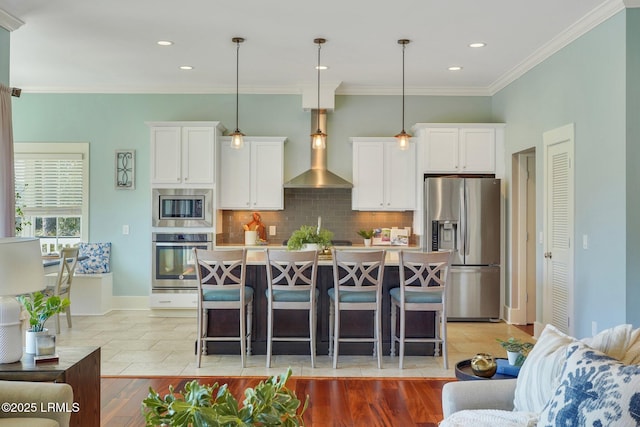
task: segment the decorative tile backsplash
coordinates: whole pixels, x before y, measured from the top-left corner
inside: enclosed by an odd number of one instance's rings
[[[281,211],[260,211],[261,219],[267,230],[267,240],[271,243],[281,243],[290,237],[291,233],[302,225],[317,226],[318,216],[322,217],[322,227],[333,232],[335,240],[348,240],[354,243],[362,243],[362,238],[356,234],[358,230],[363,229],[385,227],[411,227],[413,222],[413,212],[374,212],[352,211],[351,206],[351,189],[285,189],[285,209]],[[252,221],[252,211],[238,211],[224,210],[222,214],[222,233],[217,236],[217,242],[242,244],[244,240],[244,234],[243,225]],[[268,236],[269,226],[276,226],[276,236]],[[409,242],[414,243],[414,235]]]

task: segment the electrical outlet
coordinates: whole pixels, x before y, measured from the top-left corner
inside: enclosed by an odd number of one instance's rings
[[[270,226],[269,227],[269,235],[271,236],[275,236],[276,234],[276,226],[272,225]]]
[[[125,235],[129,235],[129,225],[123,225],[122,228],[122,234]]]
[[[582,245],[585,250],[589,249],[588,235],[584,234],[582,237]]]

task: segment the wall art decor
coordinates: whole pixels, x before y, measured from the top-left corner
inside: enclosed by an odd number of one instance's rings
[[[115,176],[116,180],[116,189],[124,189],[131,190],[135,189],[135,150],[116,150],[115,155],[115,166],[116,172]]]

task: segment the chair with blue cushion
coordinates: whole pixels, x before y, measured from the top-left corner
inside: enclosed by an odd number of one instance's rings
[[[317,311],[317,303],[320,291],[316,288],[318,255],[318,251],[300,251],[272,250],[266,249],[266,263],[267,287],[266,294],[268,307],[267,316],[267,351],[266,366],[271,368],[272,345],[273,341],[306,341],[310,342],[311,366],[315,367]],[[307,310],[309,315],[309,337],[274,336],[273,329],[274,310]]]
[[[206,343],[210,341],[233,341],[238,340],[240,343],[242,368],[246,363],[246,355],[251,355],[251,340],[252,308],[254,292],[252,288],[245,285],[246,269],[246,249],[228,250],[201,250],[193,248],[197,267],[198,286],[197,345],[197,366],[201,367],[201,358],[203,351],[206,351]],[[239,335],[235,337],[223,336],[208,336],[208,310],[220,310],[239,309]]]
[[[328,290],[330,302],[329,325],[329,355],[333,357],[333,369],[337,368],[337,364],[340,342],[374,342],[374,349],[373,353],[377,358],[378,369],[382,369],[382,335],[381,316],[382,288],[385,254],[385,250],[365,251],[359,252],[338,250],[332,249],[333,265],[334,287]],[[374,328],[372,337],[341,337],[340,328],[340,313],[347,310],[355,310],[372,311],[374,316]]]
[[[448,370],[447,337],[446,294],[452,251],[427,252],[399,251],[399,272],[400,286],[390,289],[391,311],[391,356],[395,356],[395,344],[399,342],[399,368],[403,369],[405,342],[418,342],[435,343],[434,355],[439,357],[441,344],[444,368]],[[405,337],[406,311],[431,311],[436,312],[435,322],[436,322],[434,338],[425,337],[411,338]],[[399,327],[400,331],[397,336],[397,315],[400,311]]]

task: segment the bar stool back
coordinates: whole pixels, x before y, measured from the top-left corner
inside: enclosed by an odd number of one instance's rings
[[[440,353],[439,345],[442,345],[442,352],[444,369],[448,369],[447,338],[446,292],[452,255],[451,251],[428,252],[399,251],[399,270],[400,286],[390,289],[391,311],[391,356],[395,356],[395,343],[399,341],[399,369],[403,368],[405,348],[405,342],[423,342],[435,344],[434,355],[439,357]],[[435,338],[422,337],[416,338],[407,338],[405,335],[406,311],[436,311],[435,323]],[[398,310],[400,314],[400,333],[396,336],[396,321]]]
[[[266,249],[266,270],[268,287],[266,293],[268,307],[267,340],[267,353],[266,366],[271,368],[272,345],[273,341],[306,341],[310,342],[311,366],[315,367],[317,311],[318,289],[316,288],[318,255],[318,251],[298,251],[272,250]],[[273,325],[274,310],[307,310],[309,314],[309,337],[274,336]]]
[[[201,367],[201,358],[203,351],[206,351],[206,342],[213,341],[232,341],[236,340],[240,342],[242,367],[246,366],[246,355],[251,355],[251,340],[252,308],[254,292],[253,288],[245,285],[246,269],[246,249],[228,250],[204,250],[193,248],[197,266],[198,287],[197,318],[197,366]],[[237,309],[239,313],[239,335],[235,337],[224,336],[220,337],[208,336],[208,310]]]
[[[334,287],[328,290],[330,302],[329,339],[329,355],[333,357],[333,367],[337,369],[337,362],[340,342],[374,342],[374,349],[373,353],[377,358],[378,369],[382,369],[382,339],[381,314],[382,286],[384,269],[385,251],[340,251],[332,249],[333,261]],[[374,315],[374,326],[373,337],[340,337],[340,313],[347,310],[359,310],[372,311]]]

